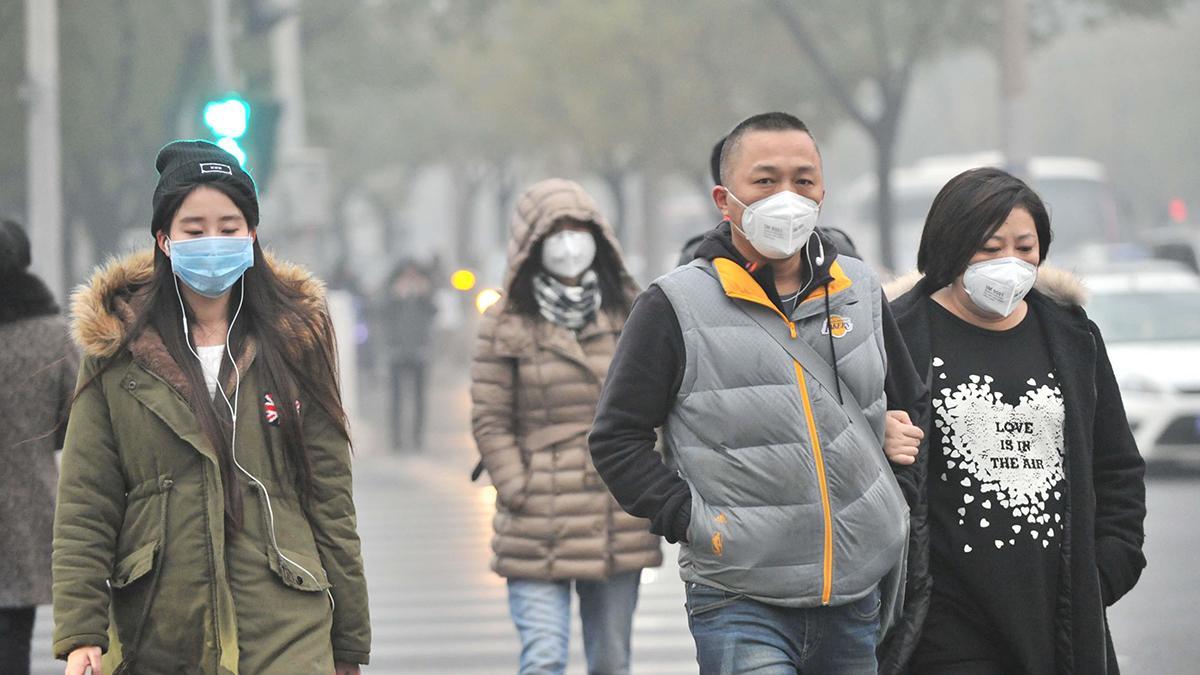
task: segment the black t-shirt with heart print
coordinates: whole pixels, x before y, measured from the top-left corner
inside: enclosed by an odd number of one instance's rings
[[[1063,399],[1041,328],[1032,308],[1019,325],[1006,331],[992,331],[968,324],[931,299],[933,433],[931,437],[928,480],[933,600],[916,662],[927,664],[983,658],[997,661],[1005,672],[1054,673],[1054,623],[1063,521]]]

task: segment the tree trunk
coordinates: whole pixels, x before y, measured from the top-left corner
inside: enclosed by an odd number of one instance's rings
[[[880,264],[895,274],[895,247],[894,214],[892,206],[892,186],[890,173],[894,162],[895,124],[883,122],[878,126],[876,133],[871,134],[875,147],[875,164],[877,180],[876,207],[876,218],[879,230]],[[886,111],[886,116],[892,111]]]
[[[625,173],[617,169],[610,169],[602,172],[602,178],[609,189],[614,205],[614,211],[610,217],[610,222],[618,239],[627,245],[625,241],[626,227],[628,212],[628,197],[625,185]]]
[[[466,163],[460,163],[452,167],[452,178],[454,189],[454,235],[451,244],[451,254],[459,266],[474,267],[478,261],[478,250],[474,235],[474,206],[486,173]]]

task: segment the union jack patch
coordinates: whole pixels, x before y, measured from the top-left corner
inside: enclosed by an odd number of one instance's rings
[[[277,407],[271,393],[265,393],[263,397],[264,412],[265,418],[267,423],[273,426],[279,426],[279,415]],[[296,413],[299,415],[301,411],[301,405],[298,399],[295,403]]]

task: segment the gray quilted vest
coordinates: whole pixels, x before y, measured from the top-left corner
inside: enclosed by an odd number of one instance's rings
[[[675,309],[685,345],[686,363],[682,382],[665,427],[667,460],[691,486],[692,508],[687,544],[681,546],[679,563],[683,579],[724,589],[773,605],[797,607],[844,604],[865,596],[886,576],[903,568],[909,512],[882,450],[886,361],[881,324],[882,300],[878,278],[857,259],[838,258],[829,289],[828,322],[823,291],[798,304],[789,321],[772,305],[754,279],[732,260],[696,261],[655,280]],[[854,425],[838,401],[837,392],[826,389],[745,311],[771,312],[781,340],[803,339],[831,364],[830,330],[841,380],[861,405],[872,429]]]

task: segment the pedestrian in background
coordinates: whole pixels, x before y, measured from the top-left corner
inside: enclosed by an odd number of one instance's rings
[[[563,673],[567,663],[572,585],[577,593],[589,674],[610,675],[630,673],[631,631],[642,569],[662,564],[659,540],[648,532],[648,522],[623,513],[592,466],[586,440],[612,355],[637,288],[624,264],[613,230],[581,185],[553,178],[533,185],[519,198],[512,222],[504,298],[486,311],[479,331],[472,370],[473,431],[483,463],[496,489],[492,569],[507,579],[510,610],[521,640],[520,674]]]
[[[1050,219],[1043,201],[1025,183],[1000,169],[982,168],[961,173],[943,187],[929,210],[917,255],[920,275],[889,284],[893,310],[919,373],[927,373],[930,395],[916,424],[925,432],[888,450],[894,460],[908,465],[900,480],[915,487],[906,614],[893,641],[900,648],[882,671],[927,673],[1116,673],[1118,666],[1104,613],[1135,585],[1146,562],[1142,551],[1145,504],[1144,466],[1128,424],[1102,336],[1082,308],[1084,291],[1076,278],[1043,266],[1051,241]]]
[[[72,300],[72,330],[85,355],[65,440],[54,532],[54,655],[67,660],[67,675],[97,672],[109,644],[110,618],[120,648],[104,664],[128,673],[356,673],[368,659],[370,636],[366,587],[355,520],[347,428],[336,376],[336,349],[322,283],[300,268],[265,256],[258,240],[259,208],[254,184],[232,155],[205,141],[176,141],[159,150],[151,227],[155,246],[102,266]]]
[[[70,400],[78,369],[78,356],[51,292],[39,278],[28,271],[31,261],[29,240],[20,225],[4,219],[0,224],[0,673],[20,675],[30,672],[30,642],[37,605],[51,602],[50,566],[55,490],[58,474],[53,452],[62,446]]]
[[[384,296],[377,310],[381,346],[387,357],[391,404],[388,410],[393,448],[422,449],[424,441],[428,373],[431,357],[431,338],[437,313],[431,270],[411,259],[405,259],[396,265],[383,292]]]

